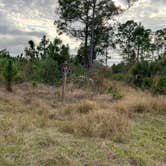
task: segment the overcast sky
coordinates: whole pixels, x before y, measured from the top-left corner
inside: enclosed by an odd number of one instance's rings
[[[29,40],[33,40],[38,43],[40,39],[45,33],[52,39],[57,36],[56,28],[53,24],[55,16],[55,10],[57,6],[57,0],[0,0],[0,50],[5,48],[9,50],[13,55],[23,52],[24,48]],[[123,17],[119,17],[118,20],[125,21],[129,19],[133,19],[136,21],[142,22],[145,27],[150,28],[154,30],[166,27],[166,0],[142,0],[138,3],[127,12]],[[61,36],[65,44],[69,43],[71,50],[75,50],[79,45],[79,41],[65,35]]]

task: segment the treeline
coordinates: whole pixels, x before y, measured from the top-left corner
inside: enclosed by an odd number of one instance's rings
[[[139,62],[145,60],[152,61],[152,60],[164,58],[166,55],[166,28],[164,29],[158,30],[153,32],[151,29],[145,29],[145,27],[139,23],[139,24],[133,21],[134,20],[130,20],[125,23],[118,26],[118,33],[116,34],[117,38],[117,42],[115,43],[119,44],[118,46],[120,49],[124,60],[128,63],[132,63]]]
[[[123,9],[111,0],[58,0],[59,5],[57,10],[55,24],[60,34],[65,33],[80,40],[81,44],[77,54],[74,56],[70,55],[69,46],[63,44],[61,40],[57,38],[52,42],[44,35],[38,46],[32,40],[28,42],[29,46],[25,48],[25,52],[17,57],[11,57],[8,51],[4,50],[0,51],[0,74],[1,80],[6,80],[7,89],[11,91],[11,83],[13,79],[17,82],[26,81],[36,81],[43,82],[48,84],[57,85],[61,82],[62,75],[61,70],[61,64],[67,61],[70,63],[72,74],[76,75],[80,75],[92,69],[94,65],[94,60],[98,60],[100,56],[103,62],[107,67],[108,63],[108,59],[110,58],[109,51],[113,49],[118,49],[123,60],[123,62],[117,65],[113,65],[112,70],[109,74],[113,78],[124,80],[137,86],[143,88],[148,88],[157,92],[166,93],[166,28],[154,32],[151,30],[146,28],[139,23],[130,20],[123,24],[115,23],[116,16],[121,15],[133,5],[138,0],[124,0],[127,8]]]
[[[130,20],[123,24],[110,25],[107,31],[103,31],[95,29],[94,36],[94,47],[92,64],[89,64],[88,56],[91,50],[90,47],[90,37],[88,37],[88,44],[85,49],[85,45],[81,44],[76,55],[71,55],[69,50],[70,50],[68,45],[64,45],[62,41],[58,37],[51,41],[44,35],[38,45],[36,45],[33,40],[30,40],[24,52],[16,57],[12,57],[7,50],[0,50],[0,78],[6,82],[7,89],[11,92],[11,83],[13,80],[17,83],[26,81],[41,82],[53,85],[60,85],[62,78],[61,65],[66,61],[71,65],[71,74],[73,77],[84,74],[93,67],[94,60],[98,60],[98,57],[102,58],[103,62],[103,66],[108,65],[109,51],[112,49],[118,49],[123,60],[122,62],[117,65],[113,65],[109,74],[112,78],[126,81],[131,84],[135,85],[144,89],[149,89],[158,93],[166,93],[166,28],[154,32],[151,30],[146,28],[139,23]]]
[[[43,36],[39,45],[35,45],[34,41],[30,40],[28,43],[29,46],[25,48],[24,52],[17,56],[11,56],[7,50],[1,50],[0,53],[0,77],[2,81],[1,82],[5,83],[8,91],[12,91],[12,90],[11,86],[12,82],[19,83],[26,81],[36,82],[40,82],[52,85],[56,85],[57,86],[61,84],[62,79],[62,75],[61,66],[64,62],[68,62],[70,65],[72,69],[72,76],[81,74],[84,72],[84,68],[77,62],[77,58],[73,58],[69,51],[69,47],[68,45],[64,45],[60,39],[59,38],[55,38],[53,42],[48,40],[46,36]]]
[[[125,70],[130,71],[131,66],[137,66],[137,64],[146,61],[148,64],[156,58],[162,58],[164,57],[166,52],[162,53],[163,46],[165,42],[165,30],[158,31],[153,34],[151,30],[145,29],[142,25],[138,24],[133,21],[129,21],[124,24],[114,25],[116,24],[111,23],[117,16],[123,13],[131,7],[137,0],[124,0],[126,7],[125,11],[113,1],[109,0],[58,0],[58,7],[56,15],[55,25],[59,31],[59,35],[65,32],[66,33],[80,40],[81,44],[77,54],[75,57],[70,55],[68,46],[63,44],[62,41],[57,38],[52,42],[48,40],[46,36],[43,37],[40,43],[36,46],[32,40],[28,42],[29,46],[25,48],[25,52],[17,57],[10,57],[9,52],[3,49],[0,53],[0,77],[4,78],[8,85],[9,86],[13,79],[17,82],[33,80],[56,85],[60,82],[62,74],[61,73],[61,64],[68,60],[74,74],[77,75],[84,72],[84,68],[90,70],[93,66],[94,60],[98,59],[98,57],[102,57],[102,59],[106,65],[108,64],[109,52],[110,49],[120,49],[124,60]],[[156,50],[158,54],[158,57],[156,55]],[[139,79],[140,74],[137,74]],[[118,70],[120,70],[118,66]]]
[[[145,89],[149,89],[155,93],[159,93],[166,94],[166,28],[153,32],[149,29],[145,29],[142,25],[135,22],[131,20],[123,24],[120,24],[118,28],[117,39],[118,48],[120,49],[123,60],[120,64],[112,66],[112,73],[113,71],[112,77],[116,79],[123,80],[127,81],[127,82],[142,88]]]

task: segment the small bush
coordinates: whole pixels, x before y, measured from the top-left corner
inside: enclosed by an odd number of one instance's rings
[[[128,83],[132,83],[133,81],[133,76],[129,73],[126,74],[122,73],[115,73],[117,74],[112,74],[111,78],[118,81],[123,81]]]
[[[84,75],[85,75],[86,71],[86,70],[81,64],[77,63],[78,64],[71,63],[71,73],[72,77],[75,77],[73,78],[78,77]]]
[[[112,72],[115,73],[123,73],[127,72],[127,65],[126,64],[122,62],[122,63],[115,65],[115,63],[112,67]]]
[[[133,66],[131,70],[132,74],[135,75],[140,75],[142,77],[149,77],[151,74],[151,65],[147,62],[149,61],[144,61],[140,62],[134,65]]]
[[[37,82],[33,81],[32,83],[32,87],[35,88],[37,87]]]
[[[150,89],[152,87],[153,83],[153,79],[151,78],[147,78],[149,77],[143,79],[142,88],[145,88]]]
[[[23,83],[25,80],[24,76],[22,72],[18,72],[16,76],[15,77],[14,82],[17,84]]]
[[[15,68],[12,60],[8,60],[4,70],[3,75],[5,79],[6,87],[7,91],[12,92],[12,83],[17,73],[16,69]]]
[[[39,73],[38,71],[38,76],[35,76],[38,78],[39,76],[40,80],[41,78],[43,82],[51,85],[55,85],[55,83],[58,84],[61,77],[60,71],[58,65],[58,64],[55,60],[51,58],[48,58],[46,59],[42,62],[41,63],[39,67],[38,66]]]
[[[116,73],[118,74],[112,74],[112,78],[116,80],[121,81],[123,80],[124,82],[125,78],[125,75],[121,73]]]
[[[108,93],[112,95],[114,100],[118,100],[122,98],[123,97],[120,93],[118,88],[114,86],[111,85],[108,89]]]
[[[155,79],[154,83],[153,88],[156,93],[165,94],[166,94],[166,76],[160,76],[159,78]]]

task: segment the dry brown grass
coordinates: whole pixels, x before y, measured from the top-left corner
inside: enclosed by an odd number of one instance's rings
[[[103,138],[108,137],[114,140],[119,141],[123,141],[127,139],[130,134],[128,134],[130,129],[129,130],[128,117],[132,117],[133,113],[144,113],[148,112],[160,114],[166,114],[166,96],[153,96],[152,94],[138,90],[117,82],[116,85],[120,90],[124,97],[123,99],[116,102],[111,102],[111,100],[106,100],[105,97],[109,97],[106,95],[97,97],[93,97],[92,101],[88,101],[78,104],[78,103],[68,107],[69,113],[74,112],[70,118],[72,119],[65,125],[64,130],[65,131],[77,134],[82,136],[97,137],[101,137]]]
[[[128,117],[124,114],[119,114],[118,112],[114,112],[110,110],[99,110],[101,111],[96,111],[90,112],[86,114],[78,115],[73,115],[72,119],[63,129],[63,131],[65,131],[80,135],[80,136],[91,137],[109,138],[116,141],[121,142],[128,140],[129,132]]]
[[[73,114],[78,113],[86,113],[84,114],[88,113],[93,110],[98,109],[98,106],[96,102],[88,100],[85,100],[81,101],[79,103],[75,103],[67,106],[65,109],[66,113],[75,113]]]
[[[94,95],[93,94],[89,89],[89,91],[84,89],[85,90],[81,89],[76,89],[72,91],[68,91],[70,92],[66,94],[66,98],[68,101],[75,100],[81,100],[90,98]]]
[[[64,106],[59,102],[58,97],[55,92],[60,90],[51,87],[42,85],[38,85],[36,89],[33,90],[33,96],[32,93],[32,87],[28,84],[23,84],[16,87],[13,94],[8,94],[3,89],[0,93],[0,97],[4,103],[11,106],[7,110],[14,112],[22,112],[29,111],[33,112],[33,116],[38,120],[32,123],[37,126],[42,127],[46,125],[48,119],[64,121],[63,131],[71,132],[77,134],[84,136],[97,137],[108,137],[112,139],[118,141],[122,141],[127,139],[129,130],[128,117],[134,113],[152,112],[166,114],[166,96],[154,96],[149,93],[146,93],[139,90],[136,90],[121,83],[117,82],[113,82],[120,90],[124,98],[115,102],[112,102],[112,97],[107,94],[97,95],[92,97],[92,92],[77,89],[69,92],[68,100]],[[25,119],[25,125],[21,119],[20,122],[20,127],[24,129],[28,120]],[[15,122],[16,128],[19,125]],[[108,80],[107,85],[111,84]],[[6,107],[2,106],[6,109]]]
[[[68,87],[68,95],[64,104],[60,103],[60,96],[61,88],[56,88],[40,84],[33,89],[31,84],[26,83],[15,86],[13,93],[7,93],[4,88],[0,87],[0,146],[3,159],[0,155],[0,161],[5,165],[5,161],[12,158],[14,165],[32,165],[31,160],[36,165],[67,165],[102,165],[104,162],[109,163],[122,161],[120,165],[124,165],[124,156],[126,157],[126,161],[131,158],[135,162],[139,164],[147,160],[147,155],[151,160],[153,156],[162,160],[157,165],[164,165],[164,158],[165,152],[161,149],[164,144],[164,116],[160,115],[166,113],[166,96],[154,96],[147,92],[140,91],[118,82],[107,81],[104,81],[105,87],[115,84],[118,89],[124,97],[119,100],[112,100],[111,94],[98,94],[93,92],[92,88],[76,89],[72,87]],[[125,142],[125,144],[119,144],[116,142]],[[115,159],[109,157],[112,153]],[[129,115],[133,115],[131,120]],[[155,119],[158,115],[160,119]],[[136,164],[132,162],[130,165]],[[120,157],[122,154],[122,160]],[[145,121],[148,123],[143,123]]]
[[[131,114],[136,112],[137,113],[150,112],[162,114],[166,114],[166,96],[155,96],[151,94],[148,92],[144,92],[139,90],[135,90],[135,89],[129,87],[123,86],[124,87],[122,91],[122,92],[125,97],[121,100],[111,106],[116,110],[120,110],[119,111],[123,112],[123,111],[128,113]],[[122,85],[119,87],[122,89]]]

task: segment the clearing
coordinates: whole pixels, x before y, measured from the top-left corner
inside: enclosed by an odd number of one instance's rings
[[[60,103],[60,89],[40,84],[34,89],[31,84],[26,83],[14,86],[14,92],[10,94],[5,91],[3,87],[0,88],[0,166],[145,166],[166,166],[166,96],[152,96],[150,93],[137,90],[119,82],[115,83],[123,97],[118,100],[113,100],[112,94],[101,94],[103,95],[93,94],[89,89],[73,88],[72,84],[68,88],[68,93],[65,104]]]

